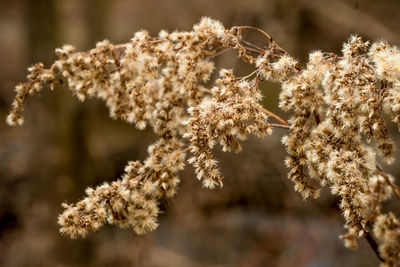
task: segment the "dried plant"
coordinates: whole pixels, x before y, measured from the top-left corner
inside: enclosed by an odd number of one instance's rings
[[[59,216],[60,232],[74,238],[99,229],[105,222],[123,227],[131,227],[139,235],[157,228],[158,199],[174,197],[179,181],[179,171],[184,168],[186,153],[191,155],[187,162],[194,166],[197,177],[206,188],[222,187],[222,176],[211,150],[218,142],[224,151],[241,151],[240,141],[252,134],[262,138],[276,127],[287,128],[288,134],[281,139],[287,151],[286,165],[289,169],[289,178],[303,198],[319,197],[321,187],[329,187],[332,194],[338,196],[347,232],[341,236],[348,248],[357,248],[357,238],[365,237],[383,264],[388,267],[400,262],[400,224],[393,213],[382,214],[381,203],[391,197],[393,192],[399,199],[400,195],[392,177],[377,164],[377,154],[388,164],[393,162],[394,143],[389,137],[383,114],[387,115],[400,126],[400,50],[383,42],[369,43],[354,35],[343,45],[342,56],[318,51],[310,53],[308,62],[303,68],[263,30],[244,25],[226,30],[220,22],[204,17],[190,32],[160,32],[158,37],[152,37],[145,31],[137,32],[128,44],[114,45],[107,41],[99,42],[95,49],[85,52],[76,52],[74,47],[67,45],[55,51],[59,59],[47,70],[40,62],[29,68],[28,81],[16,86],[16,96],[6,122],[11,125],[21,125],[23,121],[22,113],[27,96],[37,93],[48,85],[52,90],[56,84],[65,84],[80,101],[93,97],[104,100],[112,117],[134,125],[139,129],[151,126],[160,139],[149,147],[149,157],[143,162],[128,162],[124,175],[113,183],[87,189],[85,198],[74,205],[63,204],[65,211]],[[245,77],[237,78],[232,70],[221,69],[213,87],[206,87],[214,70],[213,57],[228,50],[236,50],[240,59],[254,67],[256,71]],[[261,106],[262,93],[259,89],[259,83],[264,80],[273,80],[282,83],[279,107],[292,115],[287,122]],[[243,40],[241,33],[246,30],[257,31],[266,38],[266,45],[262,48]]]

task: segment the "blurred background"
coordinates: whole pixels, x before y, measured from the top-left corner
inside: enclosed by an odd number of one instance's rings
[[[114,0],[0,0],[0,244],[0,266],[9,266],[378,266],[378,260],[364,239],[360,239],[360,248],[355,252],[345,249],[338,237],[344,232],[342,219],[335,200],[326,189],[320,199],[303,202],[286,176],[287,170],[284,165],[285,150],[279,141],[285,131],[277,129],[273,135],[262,140],[251,138],[243,145],[244,151],[238,154],[216,151],[225,178],[223,189],[211,191],[203,189],[189,165],[183,173],[179,192],[173,201],[161,203],[164,213],[160,215],[160,227],[153,232],[139,237],[130,230],[108,226],[84,239],[72,240],[58,235],[57,215],[62,211],[61,202],[74,203],[82,197],[86,187],[113,180],[121,174],[127,161],[146,159],[146,148],[157,138],[150,130],[138,131],[133,127],[111,119],[103,103],[93,100],[81,103],[64,88],[58,88],[54,91],[44,90],[40,95],[28,99],[25,113],[26,121],[22,127],[12,128],[5,125],[5,117],[14,96],[14,85],[25,80],[27,66],[41,60],[48,67],[55,58],[54,49],[66,43],[75,45],[81,51],[95,46],[96,42],[105,39],[118,43],[127,42],[139,29],[147,29],[155,36],[159,30],[189,30],[204,15],[220,20],[226,27],[237,25],[252,25],[265,30],[292,55],[305,62],[308,51],[318,49],[337,53],[350,34],[357,33],[369,40],[385,39],[394,44],[400,44],[400,0],[375,1],[371,0],[314,1],[274,0],[203,0],[199,1],[177,0],[150,0],[142,1]],[[266,107],[286,118],[277,108],[278,84],[263,84]],[[249,67],[237,62],[235,52],[217,58],[217,66],[235,67],[237,72],[249,73]],[[398,164],[385,168],[400,178]],[[399,211],[399,203],[394,200],[385,208]],[[399,136],[391,124],[393,135]]]

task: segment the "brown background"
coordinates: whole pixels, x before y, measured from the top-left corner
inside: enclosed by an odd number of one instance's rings
[[[393,0],[379,1],[366,0],[362,1],[226,0],[148,0],[144,1],[78,0],[0,0],[0,117],[0,161],[0,265],[9,266],[376,266],[379,262],[364,240],[360,240],[360,249],[354,252],[345,249],[337,236],[344,232],[343,220],[337,207],[337,199],[331,197],[327,189],[319,200],[303,202],[286,177],[287,169],[283,165],[284,150],[279,141],[285,130],[276,130],[274,135],[263,140],[249,138],[240,154],[216,152],[225,178],[223,189],[212,191],[203,189],[189,166],[183,173],[179,193],[173,201],[161,204],[165,213],[160,216],[160,227],[154,232],[139,237],[130,230],[107,226],[83,240],[70,240],[59,235],[56,221],[63,201],[76,202],[84,193],[85,187],[112,180],[120,175],[127,160],[145,159],[147,146],[157,138],[149,130],[140,132],[128,125],[110,119],[102,102],[91,100],[81,104],[64,88],[58,88],[53,92],[46,90],[27,101],[26,122],[22,127],[12,128],[5,125],[4,121],[14,95],[13,86],[25,79],[26,67],[40,60],[48,66],[54,59],[54,49],[65,43],[73,44],[80,50],[91,48],[98,41],[106,38],[115,43],[127,42],[136,30],[147,29],[154,35],[160,30],[188,30],[204,15],[220,20],[227,27],[235,25],[250,25],[262,28],[269,33],[288,51],[302,62],[306,60],[308,51],[318,49],[334,52],[340,51],[341,45],[351,34],[356,33],[369,40],[385,39],[394,44],[400,44],[400,1]],[[265,95],[265,106],[286,118],[276,107],[279,88],[276,84],[262,84]],[[217,66],[236,67],[238,73],[248,73],[249,69],[236,61],[235,54],[227,54],[217,59]],[[384,208],[398,209],[400,203],[394,201]],[[387,168],[400,177],[397,165]],[[392,124],[394,136],[400,136]]]

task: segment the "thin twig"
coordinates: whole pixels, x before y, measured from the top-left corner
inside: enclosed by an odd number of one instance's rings
[[[385,261],[381,256],[378,250],[378,246],[375,240],[372,235],[368,232],[366,232],[364,236],[366,239],[368,243],[375,253],[380,261],[384,263]]]
[[[214,54],[207,55],[209,59],[212,58],[213,58],[224,53],[228,51],[230,51],[231,48],[224,48],[217,52],[218,51],[214,51],[213,50]]]
[[[283,124],[287,126],[289,126],[289,124],[283,119],[274,113],[270,111],[265,108],[263,108],[263,112],[270,116],[274,118]]]
[[[241,29],[248,29],[255,30],[263,34],[274,47],[281,52],[285,54],[287,54],[287,52],[276,43],[271,36],[264,31],[258,28],[251,26],[239,26],[236,28]]]
[[[256,70],[245,76],[241,77],[236,77],[237,80],[243,80],[248,78],[252,76],[256,73],[260,71],[257,69]]]
[[[254,48],[258,50],[262,53],[265,54],[266,52],[265,50],[247,41],[243,40],[241,40],[242,42],[249,46]]]
[[[376,166],[377,170],[377,173],[385,178],[386,181],[392,189],[392,190],[398,199],[400,200],[400,191],[396,185],[392,182],[389,176],[389,175],[386,174],[379,165]]]
[[[242,48],[247,51],[250,52],[252,52],[258,55],[262,55],[265,53],[251,47],[244,46],[237,43],[238,44],[228,44],[223,42],[219,40],[214,40],[214,42],[225,47],[233,49],[237,49],[238,47]]]
[[[289,125],[279,124],[271,123],[269,124],[271,127],[278,128],[290,129],[290,126]]]

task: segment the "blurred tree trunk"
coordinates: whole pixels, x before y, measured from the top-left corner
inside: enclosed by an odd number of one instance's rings
[[[59,33],[57,19],[56,0],[26,0],[26,26],[28,39],[29,57],[29,62],[35,62],[40,61],[47,65],[53,61],[54,55],[53,51],[57,44],[59,38],[58,33]]]
[[[91,119],[88,116],[88,109],[95,108],[91,105],[83,105],[77,104],[72,110],[69,118],[68,127],[69,136],[68,137],[68,151],[70,156],[69,160],[70,164],[68,172],[72,179],[77,182],[80,181],[85,185],[89,184],[91,185],[96,184],[96,179],[103,179],[106,177],[95,177],[94,163],[88,148],[88,138],[87,121]],[[84,48],[89,49],[94,47],[96,42],[103,38],[104,38],[107,13],[108,1],[106,0],[87,0],[82,3],[84,9],[82,13],[85,19],[86,38]],[[77,190],[78,192],[82,190]]]
[[[86,45],[88,49],[89,48],[93,47],[97,42],[107,38],[106,33],[105,35],[106,30],[107,16],[107,11],[110,7],[110,4],[108,0],[84,0],[85,10],[86,25],[87,35]]]

